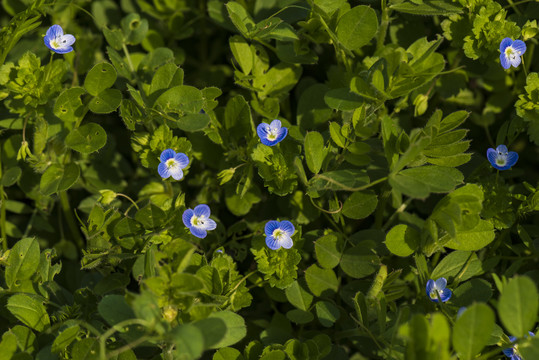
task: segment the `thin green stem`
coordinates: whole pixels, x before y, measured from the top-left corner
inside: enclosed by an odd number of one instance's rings
[[[389,23],[389,10],[386,3],[386,0],[381,0],[381,19],[380,26],[378,31],[377,42],[376,50],[378,51],[379,50],[383,47],[387,33],[387,31]]]
[[[81,235],[73,214],[71,207],[69,203],[69,199],[66,191],[60,191],[59,193],[61,205],[66,222],[69,228],[74,240],[76,245],[79,249],[83,249],[84,245],[84,242]]]
[[[391,224],[393,220],[396,216],[404,211],[411,202],[414,199],[412,198],[408,198],[405,202],[401,204],[401,206],[397,209],[395,211],[386,222],[382,227],[381,230],[385,232]]]
[[[322,179],[328,182],[339,186],[342,190],[355,192],[356,191],[361,191],[369,188],[386,180],[387,180],[387,176],[383,177],[363,186],[357,187],[350,187],[322,174],[318,174],[314,177]]]
[[[523,70],[524,70],[525,76],[527,79],[528,75],[528,71],[526,65],[525,66],[524,56],[521,56],[521,61]]]
[[[510,7],[514,10],[517,15],[521,16],[522,14],[520,10],[516,7],[516,3],[515,5],[512,0],[507,0],[509,4]]]
[[[128,196],[124,194],[120,193],[116,193],[117,196],[121,196],[129,200],[134,206],[137,210],[140,210],[135,201]]]
[[[6,204],[7,196],[5,195],[4,188],[1,184],[0,186],[0,228],[2,247],[5,252],[8,248],[7,240],[6,221]],[[2,172],[1,167],[1,163],[0,165],[0,177],[1,179]]]
[[[55,52],[51,51],[51,54],[49,62],[46,67],[45,71],[45,75],[44,82],[45,84],[47,82],[50,75],[50,73],[52,66],[54,53]]]
[[[127,60],[129,68],[132,73],[135,73],[134,67],[131,59],[130,54],[125,43],[123,43],[122,46],[123,50]]]

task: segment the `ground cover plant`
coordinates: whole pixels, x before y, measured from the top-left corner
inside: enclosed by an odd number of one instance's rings
[[[539,59],[536,52],[539,4],[533,1],[457,0],[95,0],[2,0],[0,16],[0,359],[213,359],[217,360],[408,359],[539,359],[538,315],[539,253]]]

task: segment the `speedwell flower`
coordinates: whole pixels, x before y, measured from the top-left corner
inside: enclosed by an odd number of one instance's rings
[[[281,246],[286,249],[290,249],[293,245],[293,242],[291,238],[295,231],[293,224],[289,221],[280,221],[271,220],[266,223],[265,228],[266,240],[266,244],[270,249],[274,250],[278,250]]]
[[[209,206],[204,204],[200,204],[193,209],[188,209],[183,212],[182,219],[184,224],[190,231],[193,235],[197,237],[202,239],[207,236],[207,231],[215,229],[217,225],[215,221],[209,218],[211,212]]]
[[[493,167],[499,170],[507,170],[517,163],[519,157],[517,153],[512,151],[508,151],[507,147],[502,144],[497,147],[496,149],[490,148],[487,151],[487,157],[489,161]]]
[[[181,180],[183,177],[183,170],[189,163],[189,158],[183,153],[177,153],[171,149],[166,149],[161,153],[160,158],[161,162],[158,166],[158,173],[164,180],[171,176],[176,180]]]
[[[513,347],[502,350],[505,355],[512,360],[522,360],[518,350],[518,345],[514,345]],[[510,336],[509,338],[512,343],[516,341],[517,337]],[[535,336],[535,334],[531,332],[528,332],[531,337]]]
[[[275,145],[284,139],[287,135],[289,129],[282,127],[280,119],[274,119],[270,124],[264,123],[259,124],[257,128],[257,133],[261,141],[264,145],[271,146]]]
[[[438,302],[438,295],[443,303],[449,300],[452,294],[451,290],[446,288],[447,284],[447,280],[442,277],[435,281],[431,279],[427,281],[426,288],[426,292],[430,300],[434,302]]]
[[[47,47],[51,50],[57,53],[62,54],[68,53],[74,50],[73,49],[72,46],[76,40],[74,36],[70,34],[64,34],[62,27],[58,25],[53,25],[48,29],[44,38],[44,42]]]
[[[504,69],[509,69],[511,65],[514,67],[518,67],[521,62],[521,56],[525,53],[526,49],[525,43],[521,40],[516,40],[514,41],[510,38],[504,38],[500,44],[500,63]]]

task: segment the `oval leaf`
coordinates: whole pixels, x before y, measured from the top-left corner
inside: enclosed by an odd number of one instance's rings
[[[89,154],[102,148],[106,144],[107,136],[105,130],[99,125],[95,123],[88,123],[70,132],[65,139],[65,145],[74,150],[84,154]]]

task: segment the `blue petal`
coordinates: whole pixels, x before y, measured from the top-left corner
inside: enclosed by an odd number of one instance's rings
[[[63,36],[64,33],[62,27],[59,25],[55,25],[57,24],[53,25],[47,30],[45,37],[51,40],[57,37],[59,37]]]
[[[508,69],[509,69],[511,65],[508,58],[506,56],[504,52],[503,51],[500,55],[500,62],[503,68],[507,70]]]
[[[65,48],[69,47],[75,43],[76,39],[73,35],[69,34],[68,34],[61,36],[61,44],[63,48]]]
[[[165,162],[170,159],[175,157],[176,154],[174,150],[170,149],[166,149],[161,153],[160,158],[161,162]]]
[[[519,66],[521,62],[521,58],[520,56],[516,56],[514,59],[510,59],[509,62],[512,66],[516,68],[517,67]]]
[[[490,147],[487,151],[487,155],[488,161],[493,165],[491,166],[497,167],[496,162],[496,158],[497,160],[498,153],[495,149],[491,148]]]
[[[166,179],[171,176],[171,172],[170,174],[168,167],[163,163],[160,163],[158,166],[158,172],[160,176],[164,179]]]
[[[283,236],[281,239],[281,246],[286,249],[290,249],[293,245],[293,242],[290,236]]]
[[[50,49],[59,54],[63,54],[68,53],[72,51],[73,51],[73,48],[71,46],[65,47],[67,48],[58,49],[54,49],[48,46],[49,48]]]
[[[191,223],[191,219],[193,215],[194,217],[194,212],[192,209],[188,209],[186,210],[185,210],[182,216],[182,219],[185,226],[189,228],[192,227]]]
[[[168,169],[169,174],[176,180],[181,180],[183,177],[183,173],[182,169],[178,166],[175,166]],[[161,165],[160,163],[159,165]]]
[[[518,55],[523,55],[526,51],[526,44],[521,40],[515,40],[512,45],[513,49],[514,49],[520,54]]]
[[[447,284],[447,280],[445,278],[441,277],[435,281],[435,286],[438,290],[442,290],[446,288]]]
[[[505,355],[510,358],[512,357],[514,351],[512,347],[511,348],[503,349],[502,351],[504,354]]]
[[[295,229],[293,225],[290,221],[286,221],[286,220],[280,222],[280,229],[282,230],[290,237],[294,234],[295,230]]]
[[[517,340],[517,338],[513,336],[509,336],[509,340],[513,343]]]
[[[522,360],[522,359],[518,354],[514,354],[511,356],[511,360]]]
[[[186,168],[189,163],[189,159],[186,154],[182,153],[177,153],[174,157],[174,158],[178,164],[181,169]]]
[[[513,40],[510,38],[507,37],[503,39],[500,44],[500,48],[499,49],[501,53],[504,53],[506,48],[509,46],[511,46],[513,44]]]
[[[449,300],[452,294],[452,291],[450,289],[444,288],[444,289],[440,295],[440,298],[442,302],[445,302]]]
[[[536,335],[532,332],[530,330],[529,332],[528,330],[529,335],[533,337],[534,336]]]
[[[275,144],[280,142],[281,141],[287,136],[288,130],[288,129],[284,127],[282,128],[281,128],[276,139],[275,139],[273,143]]]
[[[280,248],[281,246],[279,242],[272,236],[267,236],[266,239],[266,245],[272,250],[276,250]]]
[[[200,228],[207,231],[213,230],[215,229],[217,225],[215,221],[211,219],[206,219],[204,220],[205,224],[203,226],[199,226],[199,228]]]
[[[195,236],[202,239],[206,237],[207,235],[207,234],[206,230],[198,228],[198,227],[193,226],[189,228],[190,232]]]
[[[427,281],[426,288],[426,292],[428,297],[430,298],[430,295],[435,285],[435,284],[434,280],[431,279]]]
[[[209,218],[209,217],[211,213],[210,208],[208,205],[204,204],[200,204],[194,208],[194,212],[195,216],[200,217]]]
[[[280,223],[278,221],[272,220],[270,221],[268,221],[265,226],[265,233],[267,236],[271,236],[276,229],[279,228]]]
[[[277,130],[281,129],[282,125],[280,120],[276,119],[269,124],[271,130]]]
[[[270,130],[270,125],[269,125],[265,123],[260,123],[257,127],[257,133],[262,142],[266,139],[267,139],[267,136]]]
[[[518,153],[512,151],[508,153],[507,158],[507,164],[508,168],[510,168],[515,165],[519,158]]]
[[[496,149],[497,152],[501,152],[503,154],[507,152],[508,152],[508,150],[507,146],[506,146],[502,144],[500,145],[498,145],[498,147]]]

